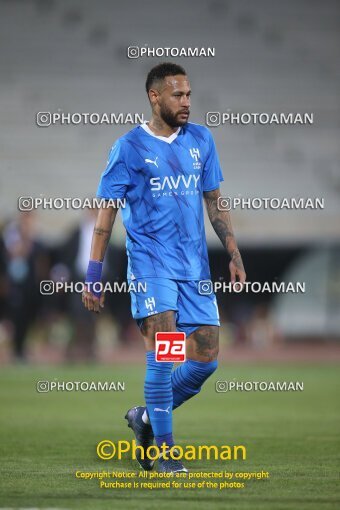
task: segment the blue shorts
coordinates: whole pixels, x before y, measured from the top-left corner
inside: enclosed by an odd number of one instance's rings
[[[176,326],[178,331],[185,332],[187,337],[202,325],[209,325],[220,326],[218,308],[215,294],[212,292],[203,294],[198,281],[173,280],[164,278],[145,278],[143,279],[136,279],[129,282],[134,284],[130,291],[132,315],[140,328],[146,317],[167,311],[172,310],[176,312]]]

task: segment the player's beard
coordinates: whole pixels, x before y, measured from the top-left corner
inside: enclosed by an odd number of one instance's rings
[[[189,118],[190,112],[189,110],[185,110],[178,112],[175,114],[169,109],[165,106],[163,105],[160,109],[160,116],[164,122],[168,125],[173,128],[177,128],[182,126],[186,124],[187,123]],[[188,113],[188,117],[185,118],[185,120],[179,120],[179,114],[184,112]]]

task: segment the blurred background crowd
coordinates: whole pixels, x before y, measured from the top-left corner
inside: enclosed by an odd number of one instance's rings
[[[87,267],[95,212],[66,210],[18,212],[18,197],[89,197],[94,195],[109,150],[115,140],[133,125],[56,125],[37,127],[37,112],[57,112],[140,113],[149,119],[149,107],[144,89],[145,75],[154,64],[166,60],[176,61],[187,70],[193,90],[191,121],[204,124],[207,112],[306,112],[314,114],[314,125],[223,125],[212,128],[224,173],[223,194],[233,197],[324,198],[325,208],[321,210],[236,210],[232,212],[233,224],[243,257],[249,281],[306,282],[305,294],[242,294],[219,293],[217,297],[221,316],[222,350],[245,348],[264,353],[274,346],[302,345],[306,354],[313,345],[339,347],[340,333],[340,140],[339,5],[337,0],[316,3],[304,0],[241,2],[234,0],[199,0],[194,3],[175,0],[167,3],[148,0],[144,10],[136,0],[120,4],[118,17],[114,2],[82,0],[0,0],[0,67],[5,70],[0,76],[0,191],[0,362],[30,360],[83,361],[112,359],[118,349],[139,350],[141,338],[130,313],[130,297],[124,293],[108,295],[103,313],[98,316],[84,311],[79,294],[59,293],[43,297],[39,289],[41,280],[82,281]],[[128,46],[173,47],[215,47],[216,56],[208,58],[127,58]],[[110,281],[126,281],[125,235],[119,218],[114,228],[105,264],[105,278]],[[229,281],[228,260],[212,228],[207,224],[208,245],[213,281]],[[137,16],[139,20],[132,31],[126,29]],[[158,22],[154,23],[150,14],[157,11]]]
[[[73,227],[62,242],[52,245],[41,239],[37,233],[36,212],[21,212],[2,226],[0,241],[0,361],[71,361],[90,362],[96,360],[114,359],[117,349],[139,350],[143,347],[141,337],[130,312],[130,298],[128,292],[107,292],[104,309],[100,315],[89,312],[83,306],[80,292],[68,292],[67,287],[51,294],[42,294],[41,282],[84,282],[89,257],[93,227],[97,213],[95,209],[88,209],[83,214],[82,220]],[[265,249],[245,247],[242,251],[249,282],[306,282],[306,292],[298,294],[290,292],[285,294],[220,291],[217,295],[221,320],[221,349],[236,348],[246,348],[261,354],[271,348],[286,345],[299,344],[305,346],[311,343],[328,347],[339,342],[340,268],[340,246],[319,249],[307,248]],[[115,245],[114,240],[108,246],[103,273],[103,282],[126,282],[126,254],[124,248]],[[223,249],[215,248],[209,251],[213,282],[229,282],[229,258]]]

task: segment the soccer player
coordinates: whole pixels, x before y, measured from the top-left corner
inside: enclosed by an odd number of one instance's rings
[[[146,82],[146,88],[152,111],[151,120],[133,129],[116,141],[111,150],[106,168],[101,177],[97,196],[106,199],[126,199],[125,207],[121,209],[123,221],[127,233],[128,281],[146,283],[146,292],[138,292],[138,285],[133,285],[137,290],[131,292],[132,313],[140,328],[146,346],[146,372],[144,388],[145,406],[132,407],[125,416],[136,437],[137,444],[142,445],[145,449],[153,444],[154,438],[159,448],[171,448],[174,444],[172,422],[172,411],[200,392],[202,385],[217,367],[219,319],[215,293],[202,292],[201,280],[211,280],[204,226],[203,203],[204,199],[211,224],[230,257],[229,268],[232,282],[245,282],[246,276],[231,224],[229,213],[219,209],[220,183],[223,179],[213,137],[206,127],[189,122],[191,88],[185,69],[173,63],[162,63],[150,70]],[[115,207],[104,207],[99,210],[94,232],[86,282],[90,285],[101,281],[102,264],[117,211]],[[177,331],[186,333],[186,361],[174,370],[172,362],[155,362],[155,332]],[[89,287],[82,298],[87,309],[98,313],[104,302],[104,297]],[[165,472],[187,471],[180,460],[173,459],[166,451],[159,459],[159,470]],[[153,469],[153,461],[139,456],[138,461],[144,470]]]

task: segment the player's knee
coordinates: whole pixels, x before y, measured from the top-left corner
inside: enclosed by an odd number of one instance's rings
[[[194,346],[192,350],[193,359],[205,362],[206,359],[208,363],[215,361],[218,355],[219,349],[219,328],[216,326],[202,326],[193,333]]]
[[[217,344],[213,346],[213,347],[210,351],[210,356],[213,361],[217,361],[217,359],[219,352],[219,347],[218,342]]]

